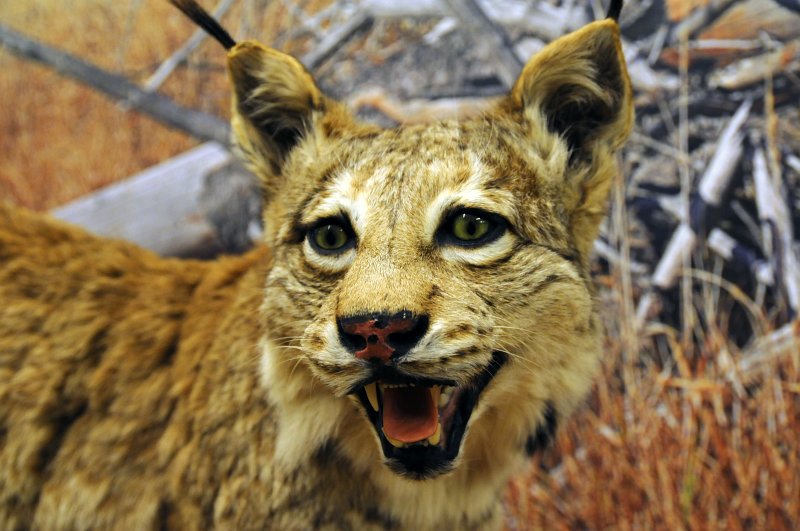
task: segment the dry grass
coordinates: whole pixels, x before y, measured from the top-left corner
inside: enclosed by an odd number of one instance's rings
[[[602,375],[585,410],[571,419],[562,429],[553,448],[534,460],[529,470],[514,480],[507,491],[509,529],[611,528],[704,529],[794,529],[800,518],[800,357],[774,364],[758,375],[744,375],[721,369],[728,366],[725,347],[706,346],[689,356],[674,336],[658,334],[645,345],[640,356],[625,356],[620,338],[610,337]],[[677,360],[676,367],[664,366],[648,357],[648,347],[671,336],[674,340],[666,352]]]
[[[800,523],[800,358],[775,362],[767,371],[740,382],[745,376],[729,369],[739,351],[725,340],[721,306],[705,308],[704,326],[693,346],[670,328],[635,331],[632,326],[624,274],[604,278],[609,320],[609,340],[602,373],[587,407],[562,427],[554,447],[540,456],[510,484],[508,495],[508,527],[513,529],[564,528],[724,528],[791,529]],[[0,102],[0,199],[45,210],[179,153],[195,142],[148,119],[127,112],[97,94],[44,69],[0,52]],[[126,2],[41,0],[3,3],[0,22],[142,82],[193,30],[164,0],[133,0]],[[229,92],[222,67],[223,55],[208,43],[192,56],[192,66],[176,73],[162,90],[182,104],[225,116]],[[263,40],[294,22],[280,2],[271,2],[256,21],[238,7],[226,16],[226,25],[236,28],[258,27]],[[288,42],[284,48],[297,53],[303,42]]]

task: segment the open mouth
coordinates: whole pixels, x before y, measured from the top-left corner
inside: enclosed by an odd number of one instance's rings
[[[414,479],[426,479],[449,471],[458,455],[470,417],[483,391],[506,361],[506,355],[499,351],[493,353],[492,360],[480,375],[475,378],[467,385],[457,386],[452,381],[431,379],[408,378],[394,374],[384,378],[380,377],[356,389],[356,393],[376,431],[389,467],[398,474]]]

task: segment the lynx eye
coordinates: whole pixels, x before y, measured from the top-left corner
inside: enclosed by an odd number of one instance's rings
[[[506,225],[504,220],[495,214],[473,209],[465,210],[461,209],[448,216],[438,234],[438,239],[440,243],[467,247],[483,245],[499,238],[505,231]]]
[[[350,248],[354,245],[354,238],[352,232],[347,224],[336,220],[328,220],[322,222],[314,228],[310,230],[307,237],[310,245],[316,251],[322,254],[334,254],[342,252]]]

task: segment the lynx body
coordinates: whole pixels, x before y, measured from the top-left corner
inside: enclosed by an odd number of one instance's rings
[[[236,146],[264,187],[265,245],[244,256],[208,263],[163,259],[127,243],[106,240],[13,207],[0,207],[0,529],[75,529],[487,529],[500,528],[504,485],[587,393],[601,352],[601,329],[589,274],[589,254],[617,168],[615,154],[628,134],[632,119],[630,90],[614,18],[595,22],[550,44],[527,64],[509,95],[484,116],[468,121],[383,129],[357,123],[342,105],[325,97],[297,60],[251,41],[237,44],[192,2],[174,2],[226,45],[234,96],[233,128]]]

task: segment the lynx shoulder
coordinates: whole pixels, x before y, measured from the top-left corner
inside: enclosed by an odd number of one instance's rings
[[[528,62],[509,94],[483,116],[465,121],[384,129],[358,123],[341,104],[325,96],[300,62],[251,40],[237,43],[193,1],[172,1],[225,46],[233,89],[233,143],[263,185],[265,244],[246,255],[207,263],[164,259],[129,244],[95,238],[75,228],[9,206],[0,210],[0,529],[172,528],[179,529],[488,529],[500,527],[505,482],[573,410],[589,388],[601,351],[601,328],[589,273],[589,254],[617,167],[615,154],[628,135],[632,120],[631,93],[615,21],[621,2],[614,1],[611,16],[554,41]]]

